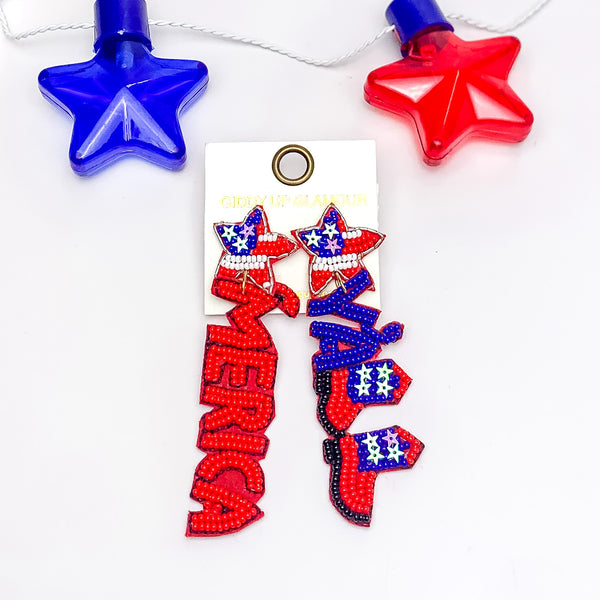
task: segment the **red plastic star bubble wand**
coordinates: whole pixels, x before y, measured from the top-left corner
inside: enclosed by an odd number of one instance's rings
[[[425,162],[430,165],[437,165],[462,141],[471,137],[483,137],[501,141],[518,142],[527,138],[533,123],[533,115],[508,84],[507,79],[520,49],[520,40],[511,36],[471,42],[467,42],[454,35],[453,28],[446,20],[434,0],[394,0],[387,9],[386,18],[395,26],[405,59],[370,72],[365,87],[365,98],[371,104],[396,114],[410,117],[414,121],[421,144]]]

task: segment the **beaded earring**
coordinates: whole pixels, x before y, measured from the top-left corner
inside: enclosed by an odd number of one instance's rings
[[[307,306],[307,317],[335,316],[350,322],[356,326],[316,320],[311,323],[310,335],[319,341],[319,350],[312,356],[313,386],[318,398],[317,417],[329,437],[323,442],[324,460],[330,466],[330,498],[334,506],[345,519],[357,525],[369,526],[371,521],[375,480],[380,472],[412,468],[424,447],[416,437],[398,426],[352,435],[347,431],[361,411],[368,406],[399,404],[411,381],[407,374],[390,359],[376,360],[384,346],[399,341],[403,334],[403,325],[394,321],[376,329],[380,311],[354,301],[364,292],[374,288],[372,278],[362,262],[363,257],[377,248],[385,239],[381,233],[362,228],[350,228],[338,208],[330,204],[316,226],[294,230],[292,234],[310,257],[309,268],[310,299]],[[332,282],[338,286],[331,294],[323,295]]]
[[[214,227],[224,249],[212,285],[212,294],[235,305],[227,314],[229,326],[208,325],[206,341],[200,403],[214,408],[201,418],[197,445],[206,455],[196,469],[190,498],[202,504],[202,510],[188,513],[187,537],[217,536],[236,532],[262,517],[264,512],[256,505],[265,492],[264,474],[259,462],[266,454],[269,442],[265,432],[275,415],[273,391],[278,357],[272,338],[261,320],[262,316],[277,308],[290,317],[297,317],[300,302],[294,291],[274,279],[272,263],[286,257],[297,249],[296,243],[288,237],[271,232],[264,209],[254,208],[241,223],[217,223]]]

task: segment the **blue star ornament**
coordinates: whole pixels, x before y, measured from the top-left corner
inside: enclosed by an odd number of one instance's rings
[[[145,0],[97,0],[95,6],[96,56],[87,62],[44,69],[39,76],[39,86],[43,95],[68,113],[74,120],[69,156],[73,170],[82,175],[90,175],[127,155],[132,154],[171,170],[182,168],[187,155],[179,121],[180,113],[203,93],[208,82],[208,72],[204,63],[195,61],[164,59],[153,56]]]

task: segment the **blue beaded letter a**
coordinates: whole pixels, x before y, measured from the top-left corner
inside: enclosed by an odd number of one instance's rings
[[[355,299],[372,286],[372,280],[367,270],[363,270],[346,282],[344,288],[339,288],[325,299],[311,299],[308,303],[307,316],[317,316],[334,315],[360,324],[359,329],[336,323],[329,322],[313,321],[310,327],[310,335],[320,340],[320,352],[313,357],[313,366],[316,371],[334,370],[360,364],[376,356],[380,352],[381,346],[397,342],[403,336],[403,326],[396,322],[389,323],[379,330],[374,327],[380,313],[375,309],[355,303]],[[345,349],[339,348],[341,343]]]
[[[95,57],[88,62],[54,67],[43,70],[39,76],[39,84],[42,94],[73,117],[74,123],[69,155],[73,170],[82,175],[92,174],[128,154],[132,154],[168,169],[180,169],[185,162],[186,149],[179,123],[180,113],[205,90],[208,80],[207,68],[203,63],[195,61],[162,59],[153,56],[145,0],[97,0],[95,4]]]

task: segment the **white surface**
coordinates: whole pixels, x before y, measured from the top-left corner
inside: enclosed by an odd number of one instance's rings
[[[330,203],[334,203],[341,211],[349,227],[365,227],[375,230],[379,229],[376,170],[376,148],[373,140],[327,141],[288,140],[275,142],[209,144],[206,148],[205,174],[204,247],[204,314],[224,314],[231,309],[231,303],[218,299],[210,293],[215,272],[223,251],[223,247],[214,232],[214,222],[241,222],[257,204],[263,206],[267,214],[271,231],[291,236],[291,230],[316,225]],[[282,147],[291,143],[299,144],[308,149],[314,159],[314,172],[306,183],[296,186],[288,186],[278,181],[272,170],[272,158]],[[301,301],[300,311],[305,313],[308,296],[308,254],[300,250],[283,260],[273,263],[276,280],[289,286],[298,294]],[[379,252],[373,252],[364,257],[363,262],[373,278],[376,290],[362,294],[360,302],[380,309],[380,287]],[[280,167],[288,177],[299,178],[305,171],[304,167],[297,174],[285,173],[286,163],[282,159]],[[298,158],[302,168],[307,162],[296,154]]]
[[[36,75],[43,67],[89,58],[92,32],[53,34],[16,45],[0,38],[0,282],[0,453],[2,464],[0,527],[0,596],[7,599],[206,598],[379,598],[487,600],[598,598],[598,462],[599,208],[595,160],[598,136],[597,2],[556,2],[517,33],[524,45],[510,81],[536,115],[533,133],[522,145],[470,143],[436,171],[421,163],[410,128],[362,101],[362,84],[369,70],[399,58],[392,36],[346,66],[321,71],[260,51],[175,31],[152,31],[157,55],[205,60],[213,77],[206,95],[182,119],[190,162],[176,175],[135,160],[124,161],[89,180],[72,175],[66,158],[71,124],[36,90]],[[240,534],[220,539],[190,540],[183,537],[193,472],[202,455],[195,447],[200,408],[197,403],[206,320],[202,307],[203,149],[206,141],[376,139],[382,228],[389,237],[381,248],[383,318],[406,323],[405,339],[388,352],[415,380],[400,406],[365,410],[353,427],[356,432],[397,423],[410,430],[428,445],[411,472],[384,474],[377,481],[374,520],[370,531],[351,527],[334,511],[327,498],[328,470],[321,457],[322,430],[317,423],[308,361],[316,345],[307,337],[307,320],[268,319],[280,356],[276,395],[278,414],[268,433],[272,443],[264,462],[268,490],[261,503],[267,517]],[[381,29],[386,2],[254,1],[205,2],[152,0],[150,16],[196,21],[265,38],[323,58],[341,54]],[[50,22],[90,20],[91,1],[8,0],[3,2],[16,30]],[[524,8],[521,2],[454,0],[443,7],[485,17],[507,21]],[[459,27],[457,32],[470,40],[487,34]]]

